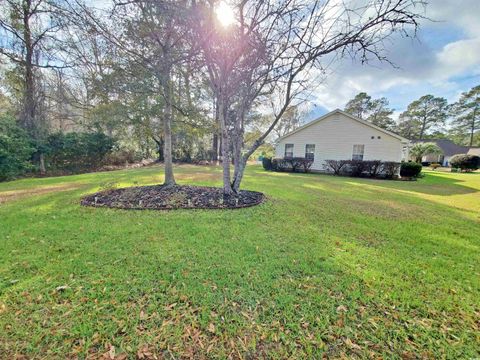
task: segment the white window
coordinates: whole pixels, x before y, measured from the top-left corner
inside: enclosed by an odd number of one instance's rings
[[[353,145],[353,149],[352,160],[363,160],[364,154],[364,147],[366,147],[362,144],[355,144],[357,145]]]
[[[305,153],[305,158],[310,160],[314,160],[315,146],[315,144],[306,144]]]
[[[285,144],[285,153],[284,157],[287,158],[291,158],[293,157],[293,153],[294,145],[292,144]]]

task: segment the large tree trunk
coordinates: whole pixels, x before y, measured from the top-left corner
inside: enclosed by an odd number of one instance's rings
[[[233,182],[233,189],[235,193],[238,193],[240,189],[240,185],[242,181],[248,158],[249,157],[243,156],[239,158],[238,162],[235,167],[234,177]]]
[[[473,146],[473,141],[476,125],[476,115],[477,107],[475,107],[473,112],[472,119],[471,129],[470,136],[470,140],[469,145],[470,147]]]
[[[232,186],[235,193],[238,193],[240,185],[242,179],[246,164],[246,159],[242,155],[243,144],[244,134],[243,126],[244,120],[244,114],[242,109],[239,114],[233,114],[236,116],[234,130],[234,135],[232,141],[234,166],[234,170]]]
[[[159,162],[163,162],[164,160],[164,143],[162,135],[159,139],[152,137],[155,143],[156,143],[157,151],[157,161]]]
[[[34,52],[30,27],[30,3],[29,1],[24,5],[23,22],[23,33],[25,44],[24,80],[23,107],[20,121],[23,128],[37,141],[37,135],[35,119],[35,87],[33,58]]]
[[[226,108],[224,99],[222,98],[223,94],[220,94],[218,101],[219,118],[221,129],[221,151],[222,157],[223,179],[223,185],[224,195],[231,195],[233,192],[231,181],[230,170],[230,155],[229,142],[228,125],[228,121],[226,113]]]
[[[172,97],[170,73],[171,69],[169,67],[162,75],[162,83],[165,100],[164,117],[164,166],[165,174],[164,185],[169,186],[175,185],[175,182],[173,170],[172,147],[172,132],[171,128],[172,116]]]
[[[217,163],[218,159],[218,134],[216,133],[213,134],[212,145],[212,156],[211,161],[215,163]]]

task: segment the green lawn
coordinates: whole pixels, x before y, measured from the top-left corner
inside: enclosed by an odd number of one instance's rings
[[[247,171],[243,188],[265,192],[269,200],[260,206],[237,210],[132,211],[79,207],[80,196],[108,187],[162,182],[162,170],[158,167],[64,177],[22,180],[0,184],[0,358],[5,359],[18,355],[34,358],[98,357],[105,353],[150,356],[156,354],[160,357],[257,358],[381,357],[386,358],[473,358],[480,357],[480,173],[468,174],[429,172],[417,182],[384,181],[309,174],[270,173],[252,165]],[[178,183],[185,184],[220,185],[220,168],[182,166],[176,168]]]

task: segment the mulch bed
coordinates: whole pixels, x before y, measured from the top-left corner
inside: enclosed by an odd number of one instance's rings
[[[146,209],[161,210],[184,209],[227,209],[242,208],[257,205],[263,202],[265,197],[262,193],[253,191],[241,190],[237,195],[225,196],[223,193],[223,189],[214,187],[192,186],[182,186],[178,185],[172,186],[155,185],[153,186],[145,186],[106,190],[84,197],[81,201],[81,205],[85,206],[104,207],[127,209]]]

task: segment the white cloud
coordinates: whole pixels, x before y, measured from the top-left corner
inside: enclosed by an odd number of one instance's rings
[[[439,63],[440,72],[437,74],[440,76],[451,76],[470,69],[473,67],[480,67],[480,37],[476,38],[457,41],[447,44],[437,55],[437,59]]]
[[[471,83],[480,83],[480,21],[478,21],[478,0],[464,0],[459,3],[454,0],[434,0],[427,6],[427,16],[439,21],[435,22],[424,20],[417,40],[397,38],[388,45],[388,56],[400,69],[394,68],[387,64],[372,63],[369,67],[346,61],[336,63],[335,67],[325,83],[319,86],[316,92],[316,103],[330,110],[342,106],[357,93],[363,90],[376,97],[386,96],[399,113],[413,100],[427,93],[445,97],[450,101],[455,101],[462,91],[469,90],[458,78],[468,78]]]

